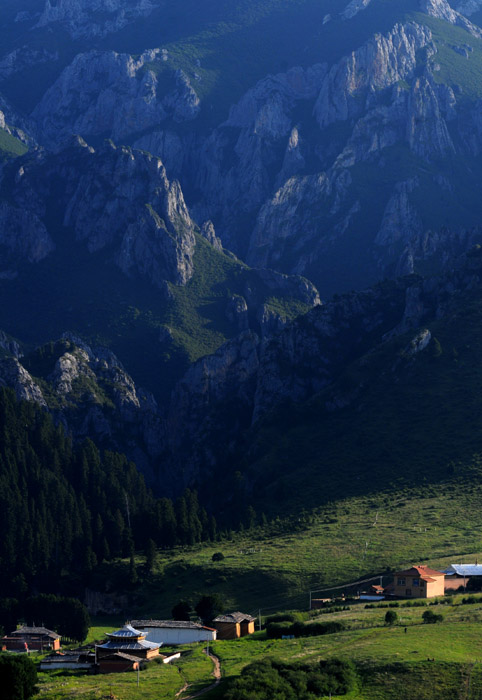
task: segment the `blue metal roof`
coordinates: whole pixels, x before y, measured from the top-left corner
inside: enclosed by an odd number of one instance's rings
[[[109,641],[101,645],[96,645],[100,648],[105,649],[111,649],[120,651],[125,650],[138,650],[155,649],[159,648],[161,644],[152,642],[144,641],[146,640],[138,641],[127,641],[125,642],[109,640]]]
[[[482,576],[482,565],[474,564],[451,564],[449,571],[452,571],[459,576],[467,576],[465,577],[474,576]]]
[[[144,636],[142,632],[133,628],[131,625],[126,625],[121,629],[114,632],[108,633],[107,632],[107,636],[111,637],[120,638],[136,638]]]

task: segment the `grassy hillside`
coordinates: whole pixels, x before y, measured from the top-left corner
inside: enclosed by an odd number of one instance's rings
[[[346,625],[343,632],[319,637],[301,638],[293,640],[268,640],[264,631],[238,641],[217,641],[211,647],[220,660],[223,679],[219,687],[204,696],[209,700],[223,698],[224,690],[246,665],[266,658],[289,662],[316,663],[319,659],[338,658],[354,660],[357,677],[355,689],[343,698],[350,700],[389,700],[415,696],[424,700],[452,700],[458,698],[478,700],[482,693],[482,673],[478,661],[482,652],[482,644],[479,632],[482,615],[482,602],[478,596],[472,598],[473,604],[465,605],[461,595],[429,607],[397,607],[396,611],[399,619],[392,628],[384,624],[385,608],[366,609],[364,604],[352,604],[344,612],[325,614],[312,619],[327,621],[336,620]],[[80,673],[40,673],[39,697],[52,700],[74,697],[86,700],[99,700],[109,691],[119,700],[130,700],[137,697],[160,700],[186,696],[212,683],[212,663],[201,651],[203,645],[183,647],[181,660],[167,666],[152,663],[140,676],[140,686],[138,690],[135,674],[116,674],[105,677],[93,677]],[[422,614],[426,608],[443,615],[443,621],[433,625],[422,624]],[[115,628],[114,622],[109,628],[94,627],[91,631],[91,639],[103,638],[104,631]]]
[[[142,618],[169,617],[174,604],[184,598],[195,604],[203,594],[220,593],[227,608],[265,615],[278,610],[293,609],[308,610],[310,590],[319,592],[313,597],[324,597],[360,588],[352,582],[382,575],[386,584],[392,571],[414,563],[426,562],[433,566],[443,566],[462,561],[473,562],[482,552],[482,492],[479,470],[473,484],[453,478],[437,486],[421,486],[417,489],[401,489],[341,500],[321,509],[302,521],[297,517],[274,521],[265,526],[234,535],[217,542],[191,548],[179,548],[169,552],[159,552],[156,567],[152,575],[145,577],[142,572],[143,558],[138,559],[140,583],[125,615]],[[123,591],[129,566],[128,560],[101,567],[93,574],[89,585],[96,590]],[[217,562],[211,561],[214,552],[223,552],[224,560]]]
[[[116,353],[137,382],[162,397],[167,396],[174,383],[194,360],[217,349],[225,340],[239,333],[237,325],[229,321],[226,315],[227,302],[233,294],[244,294],[246,285],[252,288],[254,305],[266,303],[290,319],[309,308],[286,293],[273,298],[273,291],[263,284],[253,271],[235,258],[216,251],[205,239],[198,237],[194,262],[196,274],[184,288],[169,284],[170,298],[142,279],[130,281],[109,261],[109,254],[90,255],[81,244],[59,239],[56,251],[45,260],[24,270],[16,280],[0,280],[2,303],[0,310],[0,328],[30,345],[35,345],[55,339],[68,330],[78,333],[87,340],[109,347]]]
[[[478,417],[482,410],[480,387],[482,380],[479,358],[482,351],[482,291],[480,287],[465,296],[455,296],[451,308],[443,319],[427,323],[433,338],[426,349],[411,358],[406,350],[416,331],[386,342],[346,369],[334,385],[303,406],[285,405],[250,434],[246,443],[247,454],[239,463],[252,490],[254,509],[276,510],[280,501],[294,509],[308,508],[351,494],[371,494],[389,487],[400,488],[438,483],[456,473],[459,481],[478,482],[479,455],[482,451],[482,433]],[[331,410],[333,401],[346,403],[347,407]]]

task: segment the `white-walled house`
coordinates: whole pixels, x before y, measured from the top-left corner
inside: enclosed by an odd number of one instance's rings
[[[165,620],[135,620],[130,623],[136,628],[140,630],[146,635],[146,641],[167,645],[173,645],[186,644],[194,642],[203,642],[216,640],[217,632],[216,630],[197,623],[185,621]]]

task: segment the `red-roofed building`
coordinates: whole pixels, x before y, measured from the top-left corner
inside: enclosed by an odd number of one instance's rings
[[[445,577],[444,573],[423,565],[418,565],[406,570],[395,573],[394,578],[393,593],[396,597],[411,598],[430,598],[444,595],[444,581]]]

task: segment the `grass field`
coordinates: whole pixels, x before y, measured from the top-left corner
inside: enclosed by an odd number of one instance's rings
[[[284,661],[314,662],[327,657],[350,659],[355,662],[358,675],[358,688],[345,698],[363,700],[390,700],[394,698],[408,698],[412,692],[424,700],[453,699],[476,700],[482,696],[482,636],[479,631],[482,620],[482,596],[472,596],[477,601],[469,606],[462,602],[467,596],[458,595],[437,601],[425,601],[431,608],[406,606],[402,600],[395,610],[399,618],[393,627],[385,626],[384,619],[387,608],[376,605],[367,609],[363,603],[352,603],[347,610],[325,614],[314,613],[316,619],[342,621],[346,630],[337,634],[290,640],[268,640],[264,630],[236,641],[216,641],[211,650],[220,659],[223,677],[221,686],[205,695],[207,700],[223,698],[223,688],[248,664],[267,657]],[[86,700],[99,700],[111,693],[119,700],[128,700],[141,697],[148,700],[173,698],[185,687],[184,695],[206,688],[212,681],[212,663],[202,652],[203,644],[184,647],[181,659],[170,665],[151,663],[140,675],[140,684],[138,689],[136,674],[132,673],[93,677],[78,673],[41,673],[38,698],[57,700],[70,697]],[[443,615],[443,621],[432,625],[422,624],[422,614],[427,608]],[[97,625],[91,629],[89,639],[101,638],[108,627]]]
[[[284,521],[276,519],[265,527],[238,534],[218,542],[165,552],[160,551],[153,574],[144,577],[140,587],[133,593],[132,605],[125,617],[170,618],[172,606],[182,598],[195,604],[201,595],[217,592],[223,597],[227,608],[265,615],[272,611],[288,609],[307,610],[310,591],[322,591],[312,596],[324,597],[335,587],[382,574],[388,582],[389,571],[411,564],[425,562],[436,567],[462,561],[473,562],[482,551],[481,487],[477,484],[458,484],[455,478],[437,486],[424,485],[416,489],[408,489],[346,499],[316,512],[312,517],[312,522],[300,523],[297,518]],[[90,585],[106,585],[108,590],[122,589],[128,567],[128,561],[120,561],[115,564],[103,565]],[[225,558],[217,563],[212,561],[213,553],[221,551]],[[143,560],[140,556],[138,562],[141,579]]]
[[[161,700],[173,697],[188,683],[192,691],[200,690],[211,683],[213,664],[202,652],[202,647],[198,645],[185,650],[181,659],[174,664],[165,664],[155,661],[149,663],[139,675],[139,686],[137,686],[137,673],[112,674],[91,676],[83,672],[67,672],[57,671],[40,673],[39,692],[37,697],[47,700],[59,700],[65,698],[78,698],[84,700],[99,700],[112,694],[119,700],[129,700],[133,698],[142,698],[146,700]],[[100,628],[94,627],[91,634],[96,637],[102,636]]]

